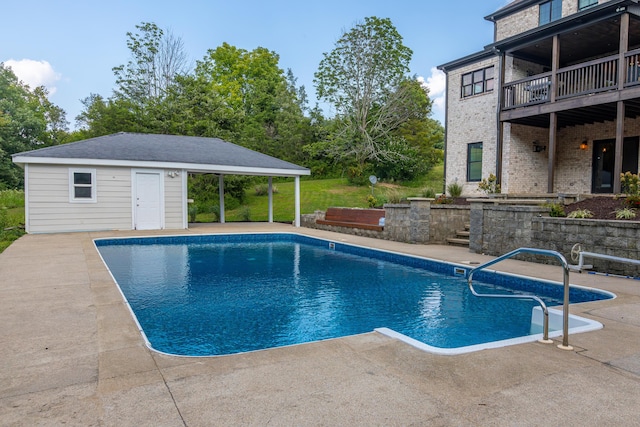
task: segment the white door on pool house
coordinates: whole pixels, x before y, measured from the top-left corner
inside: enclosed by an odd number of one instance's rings
[[[164,228],[164,224],[163,171],[133,171],[133,228],[139,230],[147,230],[160,229]]]

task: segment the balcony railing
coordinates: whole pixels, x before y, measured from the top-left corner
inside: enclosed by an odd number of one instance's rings
[[[555,98],[559,100],[618,89],[618,67],[619,59],[618,55],[614,55],[560,69],[556,73],[557,84],[553,84],[551,71],[508,83],[503,86],[503,109],[509,109],[534,105],[551,101],[551,93],[555,90]],[[640,84],[640,49],[625,53],[625,65],[627,69],[625,76],[624,87]]]

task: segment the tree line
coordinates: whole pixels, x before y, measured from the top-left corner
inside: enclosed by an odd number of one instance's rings
[[[364,182],[371,173],[383,179],[408,180],[421,176],[442,159],[444,131],[440,123],[430,117],[432,104],[427,91],[410,73],[409,65],[413,52],[403,44],[401,36],[389,19],[369,17],[343,34],[331,52],[325,53],[314,76],[317,99],[333,107],[335,115],[327,116],[317,104],[310,107],[305,86],[298,86],[293,71],[280,69],[278,54],[263,47],[249,51],[225,43],[209,51],[190,68],[182,39],[148,21],[138,24],[134,32],[127,33],[128,63],[112,68],[116,82],[112,95],[89,94],[83,101],[83,109],[75,119],[79,129],[69,132],[65,112],[48,101],[45,87],[32,89],[18,80],[12,70],[0,62],[0,188],[22,188],[22,171],[11,163],[11,155],[18,152],[120,132],[133,132],[215,137],[310,168],[315,177],[347,176],[355,183]],[[215,185],[215,180],[202,179],[198,185]]]

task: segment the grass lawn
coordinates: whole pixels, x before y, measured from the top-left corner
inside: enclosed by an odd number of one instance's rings
[[[14,241],[24,234],[24,194],[22,191],[10,190],[0,191],[0,253],[10,245]]]
[[[316,210],[325,210],[330,206],[349,207],[369,207],[367,198],[371,193],[371,186],[357,186],[349,185],[346,179],[324,179],[322,180],[302,180],[300,184],[301,210],[302,214],[312,213]],[[432,170],[429,175],[422,180],[410,183],[404,186],[381,183],[374,186],[374,196],[381,201],[393,197],[420,197],[424,188],[431,188],[437,192],[442,191],[443,166],[441,165]],[[257,196],[254,188],[248,188],[246,192],[245,204],[238,208],[224,212],[226,222],[246,221],[248,216],[250,221],[263,222],[268,221],[268,195]],[[275,222],[292,222],[294,218],[294,183],[292,178],[290,181],[273,183],[278,192],[273,195],[273,214]],[[203,214],[197,214],[197,222],[213,222],[213,214]]]

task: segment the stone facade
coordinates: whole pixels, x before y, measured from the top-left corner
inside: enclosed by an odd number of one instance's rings
[[[539,26],[539,4],[534,5],[526,8],[497,20],[495,24],[495,41],[499,41],[535,28]],[[563,0],[562,5],[562,17],[566,17],[578,12],[578,0]],[[599,5],[611,0],[599,0]]]
[[[498,58],[494,57],[468,66],[457,69],[448,73],[447,80],[447,97],[448,101],[446,127],[446,173],[445,180],[447,185],[456,182],[463,186],[463,195],[480,194],[477,189],[477,182],[467,182],[467,149],[469,143],[483,142],[482,165],[482,176],[486,177],[491,173],[495,173],[497,130],[496,117],[498,105],[498,93],[497,86],[493,91],[467,97],[461,99],[461,79],[464,74],[494,65],[496,74],[498,69]]]
[[[505,132],[505,149],[503,153],[503,181],[502,186],[503,192],[524,194],[529,193],[543,193],[547,191],[547,183],[548,146],[549,135],[547,129],[520,125],[508,125],[509,132]],[[557,164],[554,186],[556,193],[584,194],[591,192],[593,151],[593,141],[611,139],[611,135],[615,135],[615,122],[608,121],[603,123],[597,123],[560,129],[557,134],[558,145],[557,150]],[[640,119],[634,119],[626,118],[625,123],[625,137],[636,136],[640,134]],[[545,151],[536,153],[532,151],[534,140],[546,147]],[[587,150],[580,150],[580,145],[582,141],[587,141]]]

